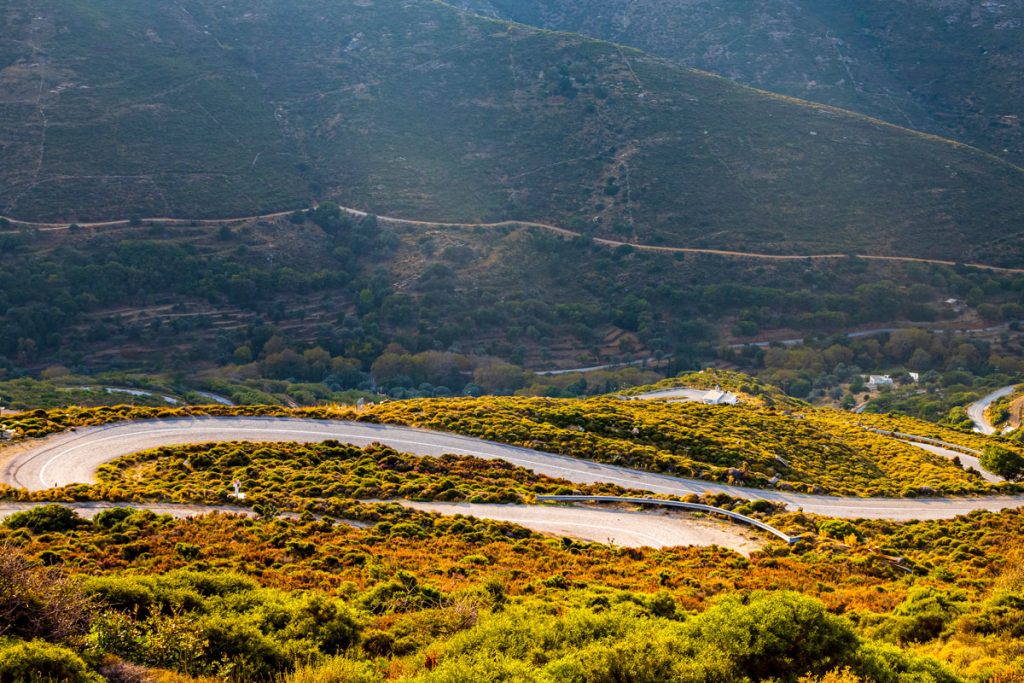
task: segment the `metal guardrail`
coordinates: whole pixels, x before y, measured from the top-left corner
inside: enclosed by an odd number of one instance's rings
[[[790,536],[784,532],[761,521],[732,511],[703,504],[650,498],[640,498],[605,496],[566,495],[539,495],[535,498],[539,502],[612,502],[671,507],[720,514],[766,531],[792,544],[800,540],[801,536]]]

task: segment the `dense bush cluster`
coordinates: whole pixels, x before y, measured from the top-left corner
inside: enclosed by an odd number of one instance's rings
[[[13,603],[5,592],[6,622],[23,625],[0,635],[0,680],[13,680],[28,662],[74,681],[93,681],[97,670],[136,665],[233,680],[271,680],[292,670],[290,681],[339,680],[507,681],[646,680],[787,680],[845,674],[848,681],[980,681],[1022,670],[1013,646],[1024,638],[1020,616],[1024,592],[1013,558],[1024,523],[1020,513],[978,513],[949,522],[849,522],[846,531],[798,513],[784,515],[817,543],[770,547],[747,558],[716,548],[623,549],[513,532],[511,525],[423,514],[394,506],[374,505],[363,510],[374,526],[359,528],[322,519],[256,519],[219,515],[176,521],[149,512],[115,508],[66,530],[37,532],[0,525],[0,542],[7,542],[0,574],[35,599]],[[61,631],[39,622],[40,604],[61,615],[79,615]],[[32,563],[30,557],[63,569],[72,579]]]
[[[529,502],[536,493],[629,494],[612,485],[580,486],[503,463],[458,456],[418,457],[374,445],[362,449],[328,441],[321,444],[228,443],[166,447],[124,457],[100,470],[100,484],[32,493],[39,500],[100,499],[225,503],[233,479],[241,479],[255,517],[216,514],[180,521],[145,511],[114,507],[86,522],[64,507],[44,506],[8,517],[0,527],[3,620],[10,627],[0,634],[0,680],[25,680],[27,670],[76,682],[167,669],[186,682],[197,676],[243,681],[584,681],[591,680],[900,682],[1011,680],[1024,672],[1017,645],[1024,642],[1019,541],[1024,525],[1020,512],[980,513],[945,521],[830,520],[717,496],[703,501],[757,516],[805,540],[791,547],[771,542],[748,558],[720,548],[629,549],[540,536],[513,524],[423,513],[377,500],[404,498],[484,502]],[[602,398],[571,400],[517,398],[435,399],[378,404],[357,412],[347,409],[97,407],[23,413],[4,420],[24,435],[41,435],[79,426],[131,419],[211,414],[287,415],[394,422],[435,428],[631,466],[766,485],[771,473],[793,488],[918,494],[925,485],[937,491],[983,491],[986,487],[948,462],[865,428],[905,431],[981,449],[1017,445],[899,416],[859,415],[810,408],[741,375],[708,373],[684,379],[693,386],[718,385],[744,395],[739,406],[710,406]]]
[[[108,499],[159,499],[216,503],[229,502],[230,481],[240,480],[250,500],[272,501],[280,507],[304,507],[308,501],[347,499],[400,499],[455,501],[482,503],[520,503],[538,494],[585,493],[589,495],[619,495],[625,490],[613,484],[572,485],[499,460],[484,460],[466,456],[446,455],[438,457],[408,455],[378,444],[361,448],[330,441],[319,444],[269,444],[247,443],[199,444],[159,448],[120,458],[99,470],[99,484],[91,494]]]
[[[925,396],[915,393],[922,412],[948,395],[972,391],[977,377],[989,377],[991,383],[1010,381],[1024,373],[1024,362],[1020,337],[1010,332],[1019,329],[1019,318],[1024,315],[1015,313],[1014,321],[997,342],[978,336],[943,334],[923,329],[898,329],[865,336],[826,335],[792,346],[775,345],[728,350],[723,356],[737,363],[747,372],[755,373],[764,381],[783,388],[792,396],[813,400],[851,398],[856,401],[865,388],[865,373],[884,372],[893,375],[898,384],[927,389]],[[937,421],[947,410],[942,410],[925,416]],[[918,373],[919,381],[913,382],[908,372]],[[888,402],[881,400],[878,406],[883,409]],[[1015,312],[1021,306],[1013,304]]]
[[[729,406],[620,400],[612,398],[569,400],[486,397],[479,399],[438,399],[380,404],[359,417],[442,430],[614,464],[684,476],[762,486],[851,494],[898,495],[920,491],[956,493],[987,490],[990,485],[947,460],[901,441],[868,431],[859,425],[861,416],[807,407],[796,413],[793,408],[774,409],[748,405]],[[970,437],[914,420],[872,416],[864,421],[868,426],[887,425],[889,429],[976,443],[987,443],[983,437]]]
[[[1020,318],[1022,279],[975,270],[848,261],[767,264],[708,256],[688,257],[607,248],[583,236],[572,240],[528,229],[469,229],[451,234],[413,230],[367,218],[357,220],[326,201],[315,210],[298,212],[292,219],[248,221],[217,227],[149,224],[134,229],[60,234],[0,233],[0,376],[18,377],[50,366],[89,376],[116,366],[109,360],[129,348],[154,371],[193,375],[196,368],[213,369],[235,385],[237,402],[267,402],[267,391],[238,386],[259,380],[284,383],[299,404],[333,399],[338,392],[370,389],[398,398],[513,392],[564,397],[591,395],[629,385],[617,376],[537,376],[523,368],[597,364],[635,358],[665,359],[668,374],[690,369],[719,356],[784,387],[791,395],[816,398],[840,391],[851,370],[906,369],[924,372],[1020,373],[1019,348],[917,329],[867,338],[825,337],[811,348],[729,349],[726,343],[757,338],[774,329],[801,336],[833,334],[852,327],[902,325],[908,318],[922,323],[959,315],[940,302],[952,295],[995,322]]]

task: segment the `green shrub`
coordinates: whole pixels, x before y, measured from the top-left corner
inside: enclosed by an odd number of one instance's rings
[[[359,638],[360,625],[352,611],[342,601],[328,597],[318,593],[307,593],[286,603],[285,607],[288,611],[288,625],[281,632],[290,639],[303,639],[315,643],[319,651],[328,654],[338,654],[356,644]]]
[[[709,649],[732,661],[738,674],[757,680],[773,677],[782,680],[793,680],[806,673],[823,674],[833,669],[853,662],[859,642],[848,621],[828,613],[819,601],[793,592],[756,592],[748,596],[730,595],[683,625],[694,653]]]
[[[98,600],[107,607],[144,619],[155,610],[156,599],[152,589],[143,579],[127,576],[103,576],[101,577],[92,577],[83,582],[82,589],[85,594]]]
[[[110,509],[99,512],[92,518],[92,523],[99,528],[109,530],[114,528],[133,515],[137,511],[133,508],[127,507],[115,507]]]
[[[257,582],[248,577],[237,574],[225,573],[181,571],[169,573],[166,577],[169,582],[176,585],[194,590],[203,596],[223,596],[233,593],[256,590],[259,586]]]
[[[1024,456],[1017,452],[998,445],[988,445],[984,447],[983,452],[979,460],[982,466],[989,471],[1011,481],[1024,480]]]
[[[64,683],[101,683],[104,679],[97,674],[89,672],[83,660],[72,650],[40,640],[0,643],[0,683],[50,683],[57,681]]]
[[[201,548],[197,545],[180,542],[175,544],[175,554],[180,557],[186,560],[194,560],[200,558],[202,554]]]
[[[54,504],[49,504],[13,514],[4,520],[4,525],[12,529],[19,529],[24,528],[34,533],[53,532],[60,532],[72,530],[86,523],[75,511],[65,506]]]
[[[205,660],[211,664],[225,660],[231,660],[234,665],[232,669],[233,677],[240,680],[267,680],[289,667],[289,660],[281,643],[267,636],[254,626],[226,615],[216,615],[205,618],[198,627],[205,643]]]
[[[412,611],[438,606],[445,600],[443,594],[435,588],[419,584],[417,577],[407,571],[399,571],[393,580],[375,587],[366,594],[362,600],[364,608],[375,614],[383,614],[391,612],[403,612]]]
[[[959,679],[944,669],[938,661],[929,657],[913,656],[892,645],[874,642],[864,643],[859,654],[860,663],[853,668],[857,673],[873,683],[961,683]]]
[[[1024,592],[1011,592],[998,594],[989,599],[976,614],[963,618],[959,626],[962,630],[989,635],[997,635],[1004,638],[1024,638]]]
[[[850,536],[854,536],[859,539],[863,537],[856,526],[847,520],[835,519],[825,519],[818,523],[818,533],[823,536],[829,537],[834,539],[843,540]]]
[[[394,637],[386,631],[378,630],[374,630],[365,634],[361,644],[364,651],[372,657],[388,657],[393,653],[395,642]]]
[[[902,644],[930,641],[938,637],[955,616],[962,610],[965,600],[963,593],[959,591],[947,592],[931,587],[916,587],[911,590],[905,600],[893,610],[891,617],[884,622],[877,631],[877,636]]]

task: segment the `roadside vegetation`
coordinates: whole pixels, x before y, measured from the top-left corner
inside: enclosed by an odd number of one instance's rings
[[[639,494],[611,485],[577,485],[504,463],[461,456],[419,457],[377,445],[361,448],[330,442],[320,444],[223,443],[165,447],[127,456],[101,468],[98,483],[32,493],[4,490],[7,499],[149,501],[250,505],[254,518],[217,513],[183,521],[127,508],[104,510],[89,522],[63,507],[45,506],[12,515],[0,524],[2,590],[19,598],[0,602],[12,615],[0,640],[0,677],[31,671],[72,681],[93,681],[100,674],[132,682],[157,674],[167,681],[492,681],[667,680],[972,682],[1012,680],[1024,672],[1015,644],[1021,642],[1020,513],[1013,510],[935,521],[834,520],[722,495],[689,498],[757,517],[802,539],[790,546],[771,539],[749,558],[721,548],[629,549],[538,535],[513,524],[425,513],[387,502],[394,499],[530,503],[537,494]],[[603,398],[569,400],[503,397],[413,400],[350,408],[104,406],[28,412],[4,418],[22,434],[38,436],[76,426],[132,419],[207,414],[254,414],[365,419],[427,426],[663,471],[689,467],[756,484],[785,457],[793,480],[816,468],[823,476],[792,488],[903,493],[985,491],[986,485],[948,462],[866,430],[859,423],[959,440],[968,446],[1013,448],[1007,440],[968,434],[905,417],[860,416],[803,405],[748,376],[707,371],[688,379],[743,391],[748,404],[712,406]],[[240,504],[228,495],[237,478],[248,496]],[[47,615],[59,615],[63,629],[50,628]]]
[[[89,682],[100,672],[130,681],[161,668],[166,680],[382,681],[387,680],[576,681],[582,675],[605,677],[632,671],[631,680],[686,681],[708,680],[814,680],[849,667],[844,679],[899,682],[1012,680],[1022,669],[1014,644],[1020,641],[1019,535],[1024,531],[1018,512],[976,513],[956,520],[904,523],[832,520],[795,513],[753,512],[804,535],[795,547],[772,543],[748,558],[718,548],[627,549],[540,536],[510,524],[428,514],[391,505],[334,499],[329,517],[278,518],[266,503],[258,519],[216,514],[182,521],[126,508],[106,510],[89,522],[59,508],[40,508],[8,518],[0,527],[7,629],[0,640],[0,675],[17,676],[19,671]],[[471,469],[417,475],[472,487]],[[295,478],[280,483],[298,501],[311,493]],[[387,466],[400,474],[411,457],[398,455]],[[148,473],[150,480],[174,472],[161,467]],[[291,447],[274,445],[288,461]],[[343,520],[363,520],[364,529]]]
[[[1020,443],[1001,437],[986,437],[899,415],[854,414],[806,405],[782,395],[778,390],[736,373],[708,372],[682,377],[678,381],[737,388],[745,398],[761,400],[729,406],[632,400],[609,396],[581,399],[499,397],[419,399],[368,404],[361,409],[339,405],[292,409],[272,406],[141,407],[129,406],[36,410],[4,417],[6,428],[23,437],[38,437],[72,428],[133,419],[167,418],[200,415],[277,415],[387,423],[434,429],[606,463],[678,476],[766,488],[847,495],[913,496],[988,493],[1013,487],[1008,484],[994,486],[957,462],[872,430],[906,433],[945,441],[978,452],[993,444],[1017,455],[1024,454]]]
[[[764,487],[780,487],[798,491],[861,495],[913,495],[917,492],[963,493],[989,490],[989,485],[948,460],[899,441],[875,434],[858,425],[856,417],[839,412],[809,408],[796,415],[750,406],[708,406],[700,404],[627,401],[600,398],[583,400],[488,398],[480,399],[429,399],[379,404],[360,418],[432,428],[618,465],[676,475]],[[913,430],[918,422],[890,422],[883,420],[878,423]],[[953,440],[962,435],[946,433]],[[938,429],[928,424],[930,434]]]

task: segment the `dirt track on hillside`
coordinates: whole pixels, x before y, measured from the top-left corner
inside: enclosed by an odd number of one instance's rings
[[[704,255],[714,255],[732,258],[780,261],[821,260],[836,260],[854,257],[869,260],[905,263],[916,263],[949,266],[963,265],[969,267],[997,272],[1012,273],[1024,273],[1024,268],[1013,268],[977,263],[959,263],[955,261],[906,256],[834,253],[818,254],[775,254],[708,248],[636,244],[605,238],[593,237],[592,242],[611,247],[629,247],[639,251]],[[581,233],[550,224],[531,221],[503,221],[492,223],[467,223],[417,220],[377,215],[378,221],[401,225],[459,229],[474,228],[531,227],[538,228],[570,238],[583,237]],[[175,225],[216,225],[262,219],[276,219],[291,215],[292,211],[217,219],[189,219],[158,217],[142,219],[142,222],[155,222]],[[7,217],[12,225],[45,231],[64,231],[71,227],[65,223],[43,223],[23,221]],[[131,223],[128,219],[78,223],[79,228],[125,227]],[[367,212],[347,207],[341,207],[343,211],[358,217],[366,216]]]

